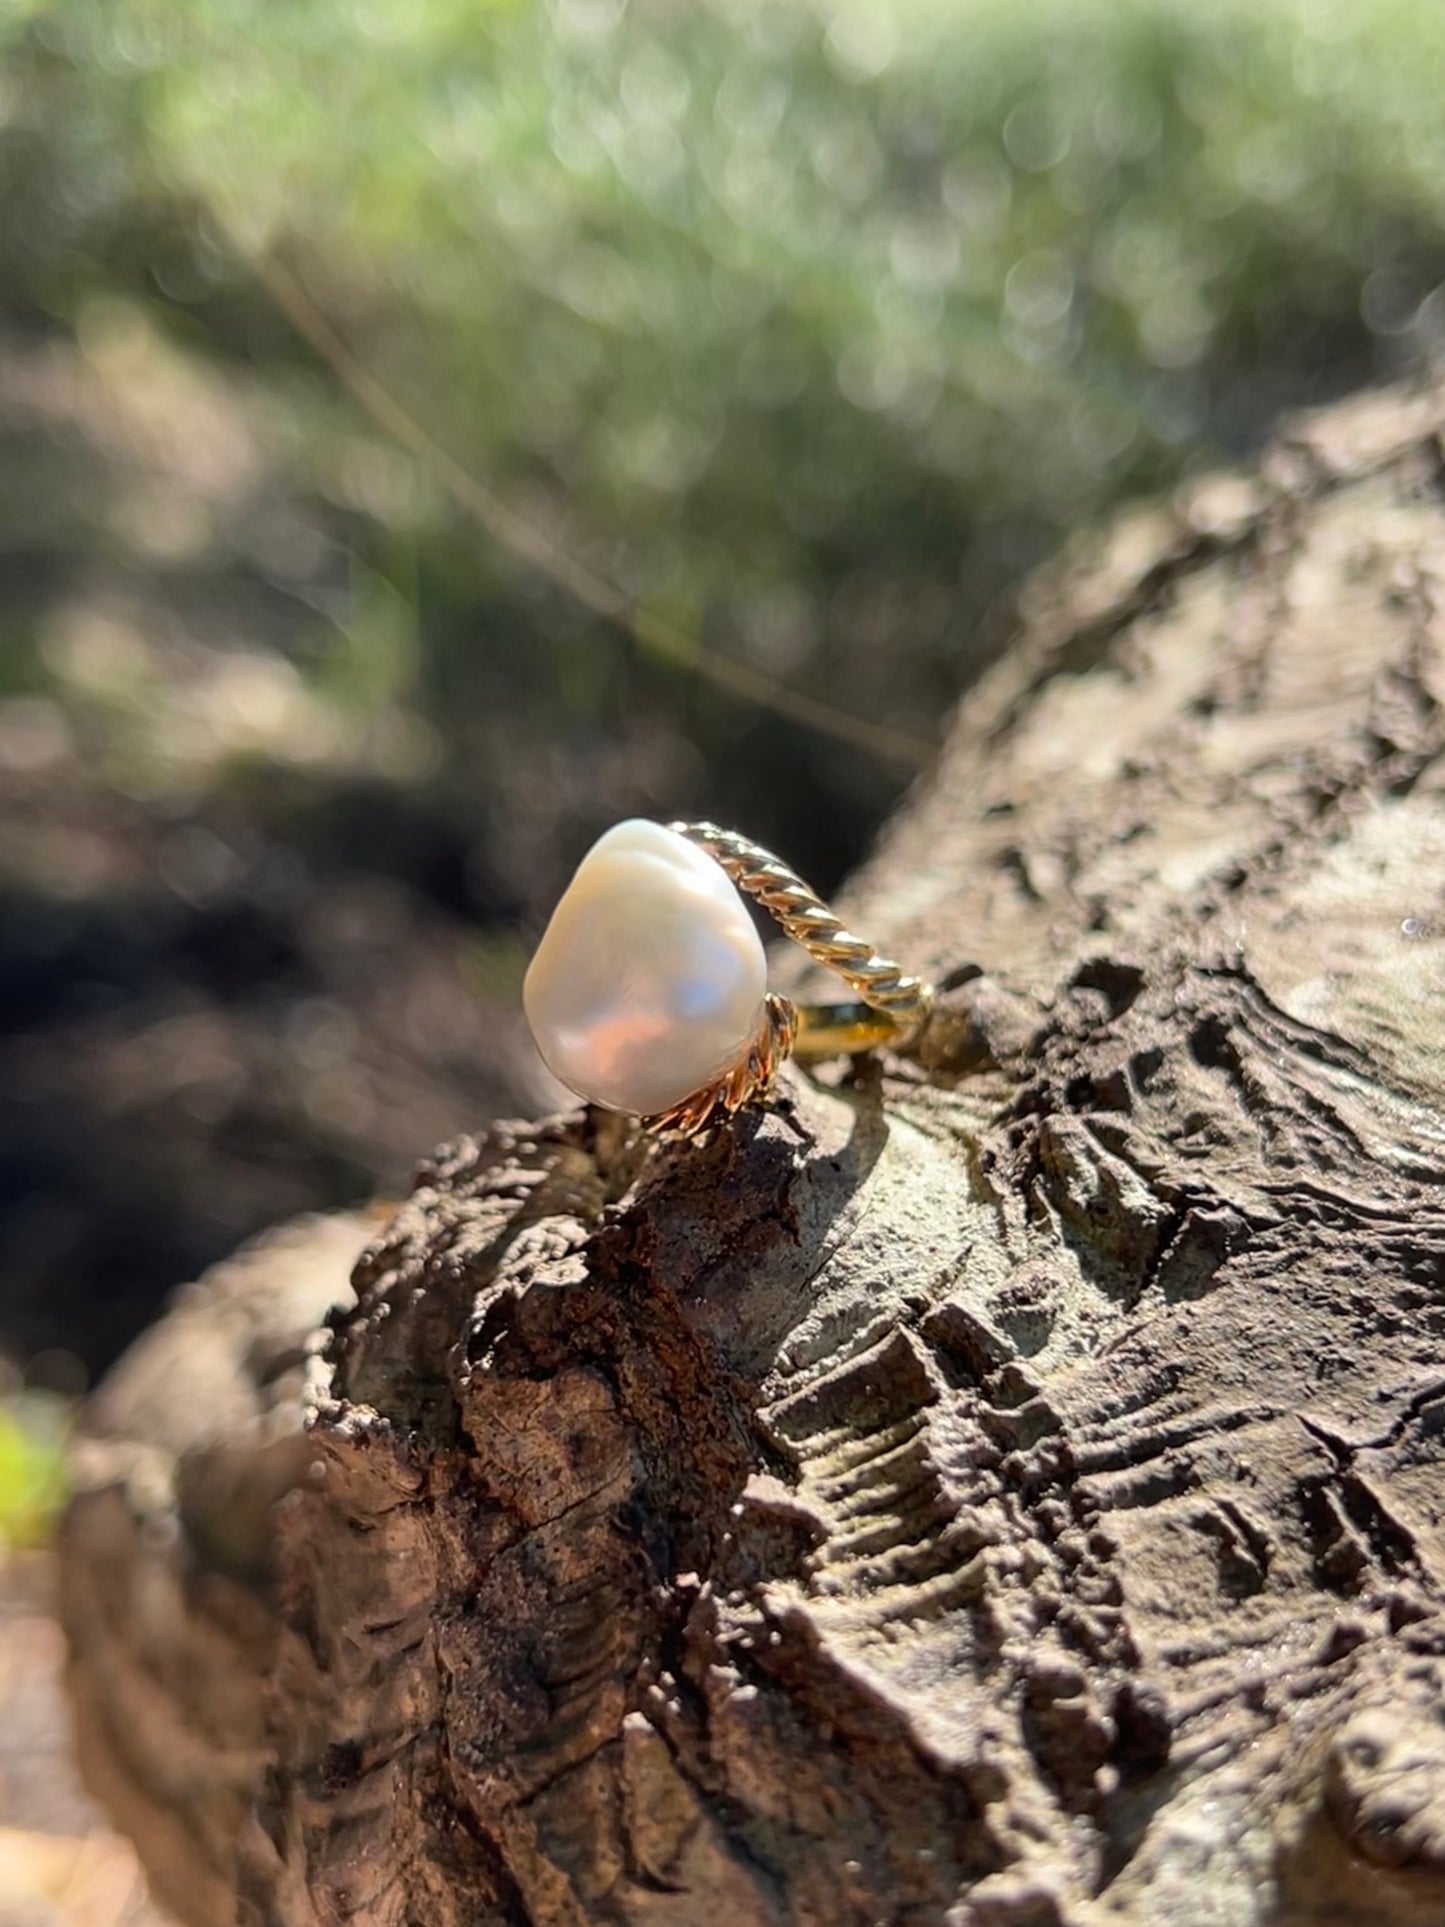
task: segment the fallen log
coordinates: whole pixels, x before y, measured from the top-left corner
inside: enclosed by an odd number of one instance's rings
[[[777,1101],[691,1146],[658,1149],[596,1112],[497,1127],[437,1153],[355,1272],[356,1301],[309,1350],[305,1449],[244,1582],[260,1631],[247,1641],[206,1616],[196,1666],[164,1689],[200,1731],[221,1698],[254,1684],[255,1740],[192,1901],[175,1860],[165,1892],[200,1927],[233,1916],[269,1927],[735,1922],[740,1927],[1438,1927],[1445,1914],[1445,1087],[1445,396],[1373,393],[1289,428],[1252,479],[1221,478],[1119,523],[1031,585],[1016,644],[963,702],[938,772],[894,821],[844,905],[858,928],[943,987],[938,1015],[914,1057],[784,1078]],[[113,1719],[106,1647],[71,1609],[82,1732]],[[118,1504],[102,1473],[72,1511],[66,1549],[72,1602],[99,1573],[97,1506]],[[193,1591],[217,1567],[200,1530],[177,1547]],[[108,1450],[158,1422],[131,1409]]]

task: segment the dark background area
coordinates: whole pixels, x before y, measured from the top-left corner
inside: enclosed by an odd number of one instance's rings
[[[42,1382],[99,1370],[178,1283],[275,1218],[396,1188],[430,1143],[502,1112],[552,1103],[517,1015],[526,951],[586,843],[623,814],[710,816],[746,828],[830,889],[928,758],[952,699],[1008,639],[1010,597],[1026,568],[1116,503],[1249,453],[1282,410],[1426,366],[1445,330],[1445,18],[1426,0],[1299,0],[1202,10],[1167,4],[622,6],[607,0],[489,10],[422,0],[96,4],[41,0],[0,17],[0,1345]]]

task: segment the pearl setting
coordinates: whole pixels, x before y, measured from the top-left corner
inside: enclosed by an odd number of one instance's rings
[[[612,1109],[644,1116],[661,1114],[719,1079],[748,1054],[764,1020],[767,987],[764,949],[745,904],[719,864],[676,831],[643,819],[629,819],[606,833],[584,857],[542,937],[524,980],[523,1005],[541,1055],[554,1076],[584,1099]]]

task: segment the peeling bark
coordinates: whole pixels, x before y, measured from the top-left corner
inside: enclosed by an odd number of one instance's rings
[[[357,1299],[312,1367],[309,1477],[280,1510],[262,1774],[247,1792],[237,1868],[242,1919],[271,1927],[734,1922],[740,1927],[1440,1927],[1445,1894],[1445,663],[1441,395],[1372,395],[1295,428],[1251,482],[1226,478],[1121,524],[1033,585],[1019,644],[964,703],[940,771],[897,821],[846,903],[853,924],[945,988],[919,1059],[785,1084],[778,1102],[695,1147],[654,1150],[593,1114],[498,1128],[439,1153],[356,1275]]]

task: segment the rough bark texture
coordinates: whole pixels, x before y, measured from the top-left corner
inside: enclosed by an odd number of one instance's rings
[[[264,1773],[239,1799],[242,1918],[271,1927],[594,1927],[875,1927],[1439,1927],[1445,1912],[1445,533],[1440,395],[1372,396],[1299,427],[1271,452],[1258,482],[1221,481],[1122,525],[1033,588],[1019,645],[965,702],[940,772],[898,821],[848,903],[857,926],[946,988],[919,1060],[806,1083],[699,1147],[654,1151],[595,1116],[500,1128],[439,1153],[356,1277],[358,1296],[312,1371],[311,1476],[280,1513],[280,1631],[269,1646]],[[71,1572],[95,1569],[78,1531]]]
[[[82,1773],[141,1851],[152,1888],[182,1920],[211,1924],[235,1920],[236,1845],[265,1759],[266,1726],[261,1684],[274,1659],[277,1639],[274,1509],[305,1475],[309,1458],[301,1400],[310,1334],[331,1308],[349,1299],[348,1271],[374,1223],[359,1214],[304,1219],[252,1242],[181,1295],[169,1315],[134,1345],[91,1400],[71,1453],[72,1501],[61,1533],[61,1609],[71,1653],[69,1680]]]

